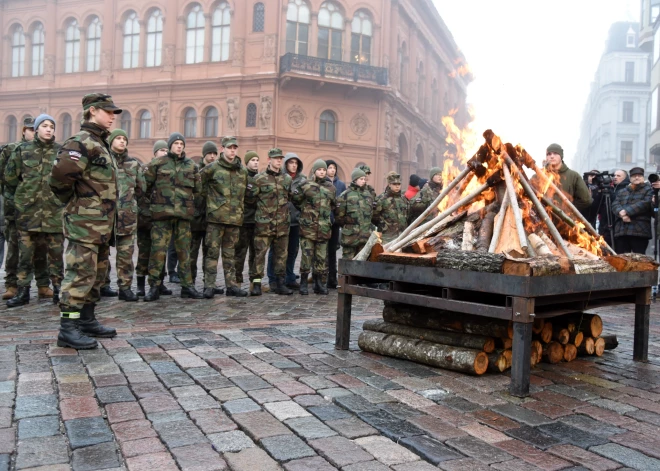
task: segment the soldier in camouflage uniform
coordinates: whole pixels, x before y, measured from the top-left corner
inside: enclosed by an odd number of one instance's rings
[[[274,260],[276,279],[275,294],[289,295],[294,292],[285,285],[286,264],[290,219],[288,202],[292,191],[292,178],[282,170],[283,156],[281,149],[273,148],[268,152],[269,160],[267,169],[256,176],[248,193],[247,203],[256,202],[257,206],[255,218],[256,277],[253,282],[253,288],[256,295],[261,295],[261,280],[264,275],[264,269],[266,254],[269,248],[274,251]]]
[[[63,272],[63,254],[62,211],[63,205],[53,194],[48,184],[48,178],[60,147],[55,141],[55,119],[43,113],[35,119],[36,136],[33,141],[24,143],[15,148],[10,157],[4,173],[4,196],[16,210],[16,223],[18,231],[19,249],[18,290],[17,295],[7,301],[7,307],[17,307],[28,303],[30,298],[30,285],[33,273],[33,255],[39,245],[46,247],[49,271],[53,286],[54,297],[57,303]]]
[[[145,296],[145,281],[148,274],[148,268],[152,242],[151,237],[152,222],[149,198],[144,195],[138,201],[138,219],[137,234],[138,256],[136,269],[137,281],[137,297]],[[153,150],[154,158],[162,157],[167,155],[167,142],[163,140],[159,140],[154,143]],[[172,295],[172,291],[164,284],[165,268],[161,273],[160,295]],[[140,170],[143,180],[146,166],[141,165]]]
[[[410,223],[422,214],[428,207],[439,195],[443,188],[442,177],[442,169],[438,167],[433,167],[430,171],[430,179],[427,185],[424,186],[410,202],[409,220],[408,222]],[[430,220],[434,215],[433,211],[427,216],[426,221]]]
[[[100,300],[100,288],[106,275],[110,240],[115,226],[117,198],[117,167],[106,140],[115,118],[122,110],[117,108],[109,95],[95,93],[86,95],[82,100],[84,115],[81,130],[63,144],[50,176],[49,183],[53,192],[66,206],[63,213],[64,234],[68,241],[66,253],[66,270],[60,297],[61,322],[57,345],[79,349],[96,348],[97,344],[91,337],[115,337],[116,329],[103,327],[95,318],[95,303]]]
[[[201,184],[197,165],[185,155],[185,137],[181,134],[176,132],[171,134],[168,140],[168,156],[156,158],[149,163],[144,173],[147,188],[145,197],[150,198],[150,206],[153,222],[151,234],[152,238],[152,247],[149,264],[149,293],[144,297],[144,301],[149,302],[159,299],[160,276],[165,264],[169,244],[173,235],[180,268],[181,280],[181,298],[200,299],[204,296],[193,287],[189,259],[191,240],[190,222],[194,215],[194,197],[200,190]]]
[[[236,283],[240,286],[243,282],[243,271],[246,257],[249,248],[248,273],[250,284],[250,295],[254,296],[258,295],[254,288],[253,282],[256,277],[255,248],[254,244],[255,232],[255,223],[256,203],[244,201],[243,224],[240,229],[239,239],[235,251],[235,262]],[[259,157],[256,151],[248,151],[244,157],[244,161],[248,175],[248,189],[252,188],[253,180],[258,173]]]
[[[5,300],[13,298],[17,291],[17,276],[19,257],[18,235],[15,211],[10,201],[5,200],[3,206],[5,218],[5,238],[7,245],[5,264],[5,285],[6,291],[1,298]],[[47,250],[44,244],[40,244],[34,254],[33,262],[39,298],[53,298],[53,293],[49,286],[49,277],[46,256]],[[0,153],[0,183],[4,184],[2,180],[8,160],[15,148],[22,143],[32,142],[35,136],[34,127],[34,118],[26,117],[23,122],[22,137],[21,141],[5,145]]]
[[[371,175],[371,171],[369,166],[365,165],[362,165],[358,168],[361,170],[365,173],[366,179],[365,187],[369,192],[373,200],[375,201],[377,197],[377,194],[374,188],[368,183]]]
[[[328,270],[327,261],[327,245],[332,233],[332,221],[331,216],[335,208],[336,198],[334,185],[330,179],[326,178],[327,166],[324,160],[319,160],[313,163],[310,179],[294,190],[293,202],[302,211],[299,219],[301,236],[300,245],[302,254],[300,266],[301,281],[300,286],[300,295],[308,295],[308,277],[311,268],[313,276],[315,294],[328,294],[327,283]]]
[[[372,218],[372,222],[382,234],[382,241],[388,242],[396,238],[407,227],[408,207],[409,203],[406,198],[402,195],[401,188],[401,176],[395,172],[390,172],[387,176],[387,180],[388,186],[384,192],[376,198]]]
[[[247,170],[241,165],[241,160],[237,155],[238,143],[236,137],[224,137],[222,141],[222,152],[214,163],[204,168],[201,174],[203,192],[206,202],[206,217],[207,221],[206,246],[207,253],[204,259],[205,284],[204,297],[211,298],[215,295],[214,290],[217,274],[218,259],[221,251],[227,296],[245,297],[249,294],[236,284],[235,263],[235,247],[238,241],[243,218],[244,199],[247,185]]]
[[[351,259],[364,247],[371,233],[371,222],[373,207],[373,199],[370,192],[366,187],[366,173],[357,167],[351,174],[352,182],[347,190],[339,196],[335,213],[335,220],[342,228],[341,242],[342,250],[342,258]]]

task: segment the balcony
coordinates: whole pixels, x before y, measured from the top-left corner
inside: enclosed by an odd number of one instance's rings
[[[388,70],[384,68],[326,59],[290,53],[288,53],[281,57],[280,64],[280,73],[283,74],[290,72],[294,72],[324,78],[331,78],[356,82],[366,82],[382,86],[388,86]]]

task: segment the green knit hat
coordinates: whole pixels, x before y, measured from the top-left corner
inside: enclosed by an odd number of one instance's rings
[[[551,143],[547,148],[546,153],[551,152],[559,154],[563,161],[564,156],[564,152],[562,147],[559,144],[555,143]]]
[[[352,171],[351,176],[351,181],[353,182],[362,177],[366,177],[366,173],[363,170],[359,168],[356,168]]]
[[[314,163],[311,170],[312,171],[312,175],[315,175],[316,170],[321,169],[326,169],[327,171],[327,165],[325,161],[321,159],[317,159]]]
[[[122,129],[114,129],[110,134],[108,140],[108,145],[112,145],[113,140],[118,136],[122,136],[126,139],[128,144],[128,137],[126,132]]]
[[[244,157],[244,162],[246,166],[249,162],[251,160],[256,157],[258,160],[259,158],[259,156],[257,152],[252,150],[248,150],[250,151],[247,151]]]
[[[203,144],[202,152],[202,156],[204,157],[208,154],[210,153],[214,153],[218,154],[218,149],[215,143],[211,141],[208,141]]]
[[[166,149],[167,151],[168,147],[167,142],[163,140],[160,140],[156,141],[153,147],[153,154],[155,155],[157,151],[161,149]]]
[[[442,169],[439,167],[434,167],[430,169],[430,180],[433,180],[434,176],[440,173],[440,174],[442,173]]]

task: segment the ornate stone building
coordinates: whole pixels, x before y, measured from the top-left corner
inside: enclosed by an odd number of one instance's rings
[[[63,140],[78,128],[81,95],[93,91],[108,92],[125,111],[116,122],[129,133],[131,154],[148,161],[154,141],[176,130],[186,134],[188,156],[200,156],[203,142],[231,133],[240,137],[240,152],[255,148],[263,157],[271,146],[298,153],[308,167],[317,158],[332,158],[340,164],[340,176],[345,179],[356,165],[366,163],[372,167],[375,187],[382,190],[386,172],[398,169],[406,179],[412,173],[427,176],[430,166],[442,164],[445,132],[440,118],[455,109],[458,125],[467,124],[466,87],[471,76],[465,73],[465,60],[431,0],[154,0],[137,2],[126,0],[3,0],[0,4],[0,21],[3,31],[0,71],[0,143],[18,139],[23,115],[47,112],[56,118],[58,139]]]

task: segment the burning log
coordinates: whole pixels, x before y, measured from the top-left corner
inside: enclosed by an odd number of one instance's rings
[[[425,250],[428,252],[440,252],[444,250],[459,250],[462,244],[461,239],[464,232],[465,222],[460,222],[444,228],[434,237],[429,238],[425,244]]]
[[[606,273],[613,272],[617,272],[610,264],[605,261],[600,259],[592,260],[585,259],[583,260],[574,260],[574,265],[576,274]]]
[[[605,261],[606,261],[615,268],[617,272],[646,271],[650,271],[657,270],[659,265],[653,258],[644,255],[633,253],[626,254],[622,254],[604,257]]]
[[[571,227],[575,227],[575,222],[567,214],[554,204],[552,200],[546,196],[542,196],[541,201],[545,204],[550,207],[553,213],[558,219],[567,224]]]
[[[432,238],[425,238],[416,241],[402,248],[402,252],[407,253],[427,254],[426,243]]]
[[[358,338],[358,345],[364,351],[417,362],[431,366],[478,375],[485,373],[488,367],[488,357],[485,352],[466,348],[444,345],[397,335],[390,335],[377,332],[363,331]]]
[[[554,255],[559,256],[560,256],[564,255],[550,238],[545,233],[541,233],[540,237],[543,242],[544,242]]]
[[[504,223],[505,217],[509,203],[509,199],[507,195],[508,191],[505,191],[503,202],[499,212],[495,218],[494,228],[493,233],[489,247],[488,251],[491,253],[494,253],[496,249],[500,239],[502,230]]]
[[[378,255],[384,252],[384,249],[381,243],[376,243],[372,249],[371,252],[369,259],[370,262],[376,262],[377,260]]]
[[[590,337],[585,337],[584,341],[583,342],[578,348],[578,355],[592,355],[594,354],[595,346],[594,338]]]
[[[496,254],[477,252],[466,252],[458,250],[446,250],[437,253],[437,257],[436,266],[440,268],[459,270],[467,270],[480,272],[497,273],[501,273],[505,257],[500,254]]]
[[[563,345],[565,345],[569,343],[570,335],[567,329],[563,328],[561,329],[557,329],[553,330],[552,339]]]
[[[507,256],[503,263],[502,272],[505,274],[520,276],[550,276],[561,275],[564,271],[558,257],[551,255],[542,257],[519,259],[515,259]]]
[[[461,246],[461,250],[466,251],[472,251],[474,248],[474,223],[470,222],[471,221],[466,221],[464,225],[463,233],[463,237]]]
[[[527,256],[526,250],[521,245],[518,240],[515,216],[510,203],[504,215],[504,223],[503,223],[498,243],[494,251],[494,253],[509,255],[510,257],[517,258],[522,258]]]
[[[564,353],[563,357],[564,361],[569,362],[570,362],[576,359],[577,355],[577,348],[575,345],[571,344],[566,344],[564,347]]]
[[[392,263],[428,267],[436,266],[436,253],[416,254],[396,252],[383,252],[377,256],[377,261],[384,263]]]
[[[596,260],[602,260],[598,256],[576,245],[569,242],[567,245],[569,249],[575,258],[579,259]]]
[[[379,232],[373,231],[372,232],[367,242],[360,252],[355,256],[353,260],[367,261],[370,257],[373,247],[377,244],[382,244],[381,235]]]
[[[529,255],[527,252],[527,239],[522,219],[522,214],[521,214],[517,199],[517,194],[514,187],[512,178],[509,169],[506,164],[502,166],[505,179],[505,183],[507,188],[507,194],[510,201],[509,204],[513,211],[513,214],[518,236],[519,244],[525,254]]]
[[[363,326],[363,330],[399,335],[441,344],[452,346],[456,346],[480,350],[491,354],[495,349],[495,340],[491,337],[470,334],[423,329],[400,324],[396,324],[378,320],[367,320]]]
[[[564,355],[564,347],[557,342],[553,342],[543,345],[542,356],[543,360],[549,363],[554,364],[559,363],[563,359]]]
[[[619,344],[616,334],[611,334],[609,335],[602,335],[601,337],[605,343],[605,350],[612,350],[617,348]]]
[[[488,252],[490,243],[493,237],[495,217],[497,216],[497,211],[489,210],[486,214],[481,223],[481,226],[478,233],[476,244],[476,250],[479,252]],[[492,204],[491,209],[492,209],[496,206]]]
[[[505,371],[510,368],[510,364],[508,364],[507,359],[502,350],[488,354],[488,367],[487,371],[491,373],[501,373]]]
[[[532,247],[538,256],[553,255],[553,253],[545,242],[536,234],[530,234],[528,237]]]

